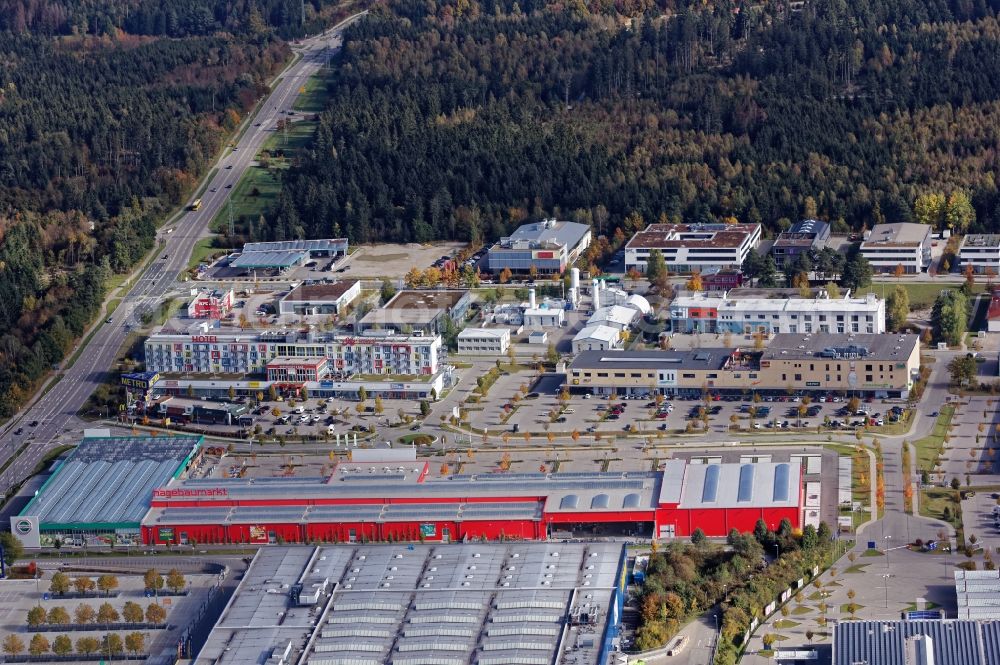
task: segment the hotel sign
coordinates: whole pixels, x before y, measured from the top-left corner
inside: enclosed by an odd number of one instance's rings
[[[217,336],[213,335],[201,335],[199,336],[192,336],[191,341],[194,343],[217,343]]]

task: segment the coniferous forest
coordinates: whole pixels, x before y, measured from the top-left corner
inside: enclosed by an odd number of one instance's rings
[[[55,362],[59,362],[98,311],[112,274],[128,272],[154,244],[155,224],[188,196],[227,136],[266,89],[266,81],[282,67],[291,53],[281,37],[292,37],[327,19],[328,2],[306,3],[305,26],[300,1],[210,2],[153,0],[94,2],[87,0],[0,0],[0,418],[11,415]]]
[[[1000,203],[996,183],[1000,105],[1000,33],[999,0],[832,0],[684,3],[643,0],[548,2],[541,0],[392,0],[351,29],[329,85],[332,97],[309,154],[286,176],[284,191],[266,218],[244,220],[244,235],[265,239],[347,234],[353,241],[453,238],[488,241],[506,233],[527,217],[552,214],[592,224],[600,234],[624,225],[625,234],[654,220],[712,221],[722,219],[762,222],[771,232],[806,214],[830,220],[837,230],[861,229],[879,221],[934,220],[913,207],[918,198],[969,197],[976,214],[970,230],[1000,229]]]

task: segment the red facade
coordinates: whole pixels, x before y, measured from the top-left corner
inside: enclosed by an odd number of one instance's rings
[[[701,528],[708,537],[724,537],[732,529],[750,533],[759,519],[763,519],[769,528],[776,530],[782,520],[787,518],[795,528],[801,528],[803,497],[801,485],[796,507],[680,508],[675,504],[662,504],[656,508],[629,510],[592,511],[541,511],[541,517],[536,519],[480,520],[423,520],[364,522],[284,522],[249,524],[156,524],[141,527],[145,544],[195,542],[204,544],[229,543],[389,541],[459,541],[465,539],[516,540],[545,540],[550,530],[574,525],[632,525],[649,522],[655,535],[672,532],[675,537],[689,537],[696,528]],[[545,497],[538,496],[442,498],[408,497],[404,499],[304,499],[235,500],[220,496],[201,499],[153,500],[153,507],[279,506],[391,504],[423,504],[469,502],[532,502],[544,505]]]

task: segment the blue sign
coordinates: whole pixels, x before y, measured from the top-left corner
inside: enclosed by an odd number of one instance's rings
[[[910,611],[906,612],[906,620],[912,621],[923,620],[942,620],[942,614],[940,610],[918,610],[916,611]]]
[[[867,545],[868,549],[872,550],[876,549],[876,541],[868,541]]]
[[[47,593],[43,593],[43,600],[47,601],[50,600],[50,594],[46,592]]]
[[[936,550],[937,548],[937,542],[931,542],[927,544],[927,549],[930,550]]]

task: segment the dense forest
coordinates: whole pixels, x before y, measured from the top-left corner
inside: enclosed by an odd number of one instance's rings
[[[82,34],[113,35],[121,31],[134,35],[180,37],[212,35],[222,30],[234,34],[245,34],[273,32],[282,38],[296,37],[318,31],[335,15],[344,11],[345,3],[324,0],[0,0],[0,31],[10,31],[18,34],[28,32],[38,35],[78,35]]]
[[[0,0],[0,387],[0,418],[10,416],[97,315],[111,276],[129,271],[154,244],[156,222],[187,197],[227,136],[266,89],[266,82],[286,61],[291,51],[276,34],[301,19],[301,12],[291,19],[277,9],[290,3],[226,4],[197,30],[189,26],[159,30],[159,11],[184,16],[213,4],[200,2],[93,2],[89,0]]]
[[[571,2],[533,0],[392,0],[350,30],[330,84],[331,99],[309,153],[286,175],[283,192],[266,218],[242,220],[240,235],[269,239],[347,234],[352,240],[496,239],[525,218],[552,214],[589,223],[601,234],[658,220],[710,221],[730,218],[763,222],[770,231],[806,214],[828,219],[842,232],[879,222],[912,220],[918,197],[970,197],[975,214],[971,229],[1000,228],[997,116],[1000,111],[1000,0],[837,0],[669,3],[634,0]]]

